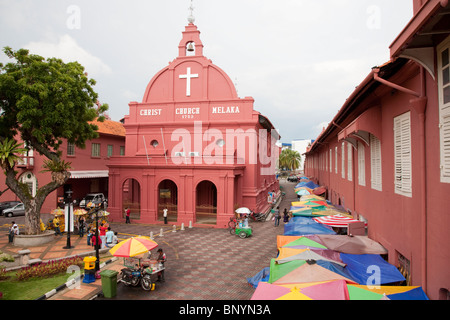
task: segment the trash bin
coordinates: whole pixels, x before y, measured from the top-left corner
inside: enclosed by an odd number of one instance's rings
[[[117,278],[118,272],[113,270],[105,270],[101,272],[100,273],[103,293],[104,297],[108,298],[112,298],[116,296],[117,292]]]

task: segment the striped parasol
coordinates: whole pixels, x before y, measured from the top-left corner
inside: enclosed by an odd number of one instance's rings
[[[337,215],[333,215],[321,217],[314,218],[312,219],[318,223],[319,223],[334,227],[348,227],[346,226],[350,223],[361,222],[360,220],[355,219],[338,214]]]
[[[110,252],[113,256],[120,257],[133,257],[142,254],[151,250],[157,247],[159,245],[154,241],[147,237],[140,236],[138,237],[133,237],[126,240],[122,241],[113,247]]]

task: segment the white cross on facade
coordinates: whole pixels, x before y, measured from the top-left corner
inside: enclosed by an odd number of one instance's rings
[[[186,96],[190,96],[191,92],[191,79],[193,78],[197,78],[200,76],[197,74],[191,74],[191,69],[189,66],[187,69],[187,74],[178,76],[181,79],[187,79],[186,84]]]

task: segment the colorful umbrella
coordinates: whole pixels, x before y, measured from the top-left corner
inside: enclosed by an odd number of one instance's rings
[[[276,260],[278,264],[284,263],[295,260],[322,260],[332,262],[344,267],[347,265],[340,260],[341,259],[335,260],[336,259],[331,259],[323,255],[308,248],[309,249],[304,249],[303,251],[291,256],[282,258],[278,257]]]
[[[340,214],[335,215],[320,217],[313,218],[313,220],[319,223],[334,227],[347,227],[349,223],[358,223],[362,221],[356,219],[344,216]],[[367,225],[367,223],[364,224]]]
[[[268,283],[260,283],[256,289],[251,299],[252,300],[349,300],[347,288],[347,282],[344,280],[336,280],[334,281],[329,281],[305,283],[298,283],[287,285],[276,285]]]
[[[52,209],[51,214],[56,215],[64,215],[64,210],[60,208],[58,208],[53,210]]]
[[[371,286],[348,284],[347,286],[349,294],[350,300],[381,300],[385,299],[394,300],[429,300],[429,299],[424,292],[421,287],[415,286]]]
[[[102,210],[98,212],[98,217],[102,217],[110,215],[110,213],[104,210]]]
[[[110,252],[113,256],[120,257],[133,257],[145,253],[155,248],[159,245],[148,237],[144,237],[140,236],[141,237],[133,237],[126,240],[122,241],[116,245],[111,249],[110,248]]]
[[[74,211],[73,214],[79,216],[86,214],[87,214],[87,211],[83,209],[78,209]]]
[[[273,264],[271,264],[271,276],[269,280],[269,283],[280,285],[284,284],[295,283],[302,283],[323,281],[338,280],[344,280],[350,283],[356,284],[356,282],[352,280],[350,276],[347,277],[340,273],[334,271],[344,271],[344,269],[338,270],[337,268],[333,268],[334,272],[326,267],[324,263],[322,266],[320,261],[309,261],[295,260],[293,261],[278,265],[278,266],[291,265],[292,271],[286,273],[286,269],[278,273],[278,279],[272,278],[272,270]]]

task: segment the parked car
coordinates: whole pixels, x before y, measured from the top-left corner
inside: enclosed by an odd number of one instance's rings
[[[3,210],[5,217],[11,217],[16,216],[25,215],[25,211],[24,204],[22,203],[20,203],[14,206],[14,207]]]
[[[22,202],[18,201],[5,201],[0,203],[0,215],[3,215],[3,210],[14,207],[16,205]]]
[[[83,208],[86,208],[89,204],[91,202],[106,202],[107,200],[103,193],[94,193],[90,194],[87,194],[83,200],[81,200],[79,206]]]

